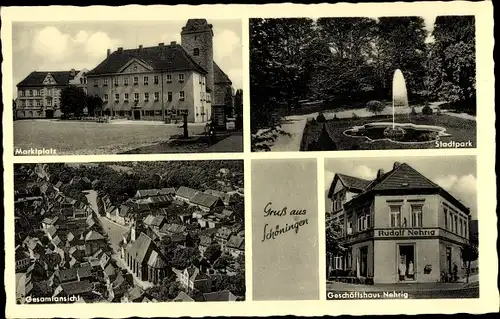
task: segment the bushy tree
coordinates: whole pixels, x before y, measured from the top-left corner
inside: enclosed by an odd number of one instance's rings
[[[466,268],[466,281],[468,284],[470,274],[471,262],[475,261],[478,259],[479,255],[478,249],[476,245],[471,244],[467,244],[463,246],[462,253],[462,258],[467,265]]]
[[[73,114],[76,116],[81,116],[85,107],[87,102],[87,98],[83,88],[71,85],[62,89],[61,94],[60,105],[61,111],[66,118],[69,114]]]
[[[369,101],[366,105],[366,109],[370,112],[374,113],[376,115],[380,114],[385,108],[385,104],[379,101],[373,100],[371,101]]]
[[[210,244],[212,245],[208,246],[204,253],[204,257],[212,264],[220,257],[222,253],[221,250],[220,245],[216,244]]]
[[[103,103],[104,103],[102,99],[98,96],[87,96],[86,104],[89,117],[90,116],[96,116],[102,111]]]

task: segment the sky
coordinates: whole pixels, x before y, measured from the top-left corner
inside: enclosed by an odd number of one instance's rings
[[[32,71],[52,71],[78,69],[86,68],[91,70],[106,58],[106,54],[108,47],[113,53],[118,47],[129,48],[136,48],[140,45],[146,46],[155,46],[162,42],[167,45],[172,41],[181,42],[180,32],[187,20],[155,21],[71,22],[15,22],[12,27],[13,59],[13,91],[16,96],[16,85]],[[242,66],[242,30],[241,20],[208,20],[213,25],[214,37],[214,60],[231,79],[235,89],[241,89],[243,77]]]
[[[376,176],[378,169],[382,168],[386,172],[391,171],[394,162],[406,163],[462,201],[465,205],[471,209],[471,214],[473,219],[477,219],[477,208],[476,159],[472,156],[442,156],[438,157],[402,157],[380,158],[364,158],[336,159],[325,159],[325,191],[329,188],[336,172],[365,179],[373,180]]]

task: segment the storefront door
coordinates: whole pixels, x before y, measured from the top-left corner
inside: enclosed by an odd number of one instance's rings
[[[399,245],[399,258],[398,263],[399,261],[398,267],[399,281],[411,281],[415,280],[415,245]]]
[[[134,120],[140,120],[141,118],[141,110],[136,110],[132,111],[134,112]]]
[[[366,247],[361,247],[359,251],[360,253],[360,276],[365,277],[367,277],[368,269],[367,261],[368,263],[368,247],[364,246]]]

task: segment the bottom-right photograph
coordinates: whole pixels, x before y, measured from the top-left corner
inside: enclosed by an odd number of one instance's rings
[[[370,157],[325,159],[326,249],[326,291],[328,300],[351,299],[416,299],[479,298],[478,237],[478,224],[476,170],[476,156],[447,156],[427,157]]]

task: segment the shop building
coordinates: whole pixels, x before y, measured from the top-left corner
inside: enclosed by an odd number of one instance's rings
[[[334,178],[328,196],[333,202],[333,212],[331,216],[342,228],[340,241],[345,250],[343,254],[329,258],[329,269],[343,271],[351,276],[366,278],[375,283],[422,282],[440,282],[450,278],[456,267],[459,277],[465,273],[465,265],[462,258],[462,249],[469,241],[470,211],[461,201],[427,178],[406,163],[401,164],[396,162],[392,170],[386,173],[379,169],[376,180],[368,181],[338,173]]]

